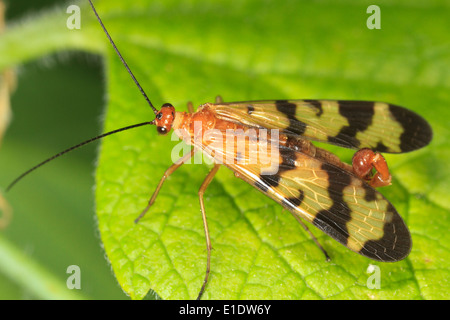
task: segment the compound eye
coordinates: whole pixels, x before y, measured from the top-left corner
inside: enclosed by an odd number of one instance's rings
[[[167,129],[164,127],[159,127],[158,125],[157,130],[157,132],[162,135],[168,134],[167,133]]]
[[[156,115],[156,119],[158,120],[162,120],[161,119],[163,115],[162,112],[160,112]]]

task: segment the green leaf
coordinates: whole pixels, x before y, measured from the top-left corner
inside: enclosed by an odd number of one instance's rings
[[[433,126],[434,139],[426,149],[408,154],[387,156],[394,179],[392,186],[381,190],[403,216],[412,233],[413,248],[409,258],[397,263],[378,263],[353,253],[311,226],[311,230],[331,256],[331,262],[326,262],[323,255],[308,235],[289,213],[250,186],[235,178],[228,169],[222,167],[204,195],[212,245],[211,276],[204,295],[204,299],[448,299],[450,295],[449,247],[450,205],[448,197],[450,171],[447,162],[449,155],[450,50],[448,13],[450,5],[447,1],[422,2],[418,1],[381,1],[381,30],[369,30],[366,26],[368,1],[337,2],[261,1],[141,1],[126,2],[117,1],[98,2],[97,10],[130,67],[155,105],[170,102],[179,110],[184,110],[188,99],[196,105],[212,101],[218,93],[227,101],[304,98],[381,100],[405,106],[424,116]],[[143,127],[109,137],[102,142],[96,175],[96,207],[102,242],[120,286],[134,299],[143,299],[151,288],[163,299],[191,299],[196,297],[203,281],[206,265],[206,246],[197,192],[209,168],[204,165],[185,164],[165,182],[155,203],[138,225],[133,222],[146,205],[164,172],[172,163],[171,152],[179,142],[157,135],[154,127]],[[108,100],[104,131],[154,119],[154,116],[112,49],[108,49],[105,58]],[[370,289],[367,285],[370,275],[367,271],[370,264],[380,267],[381,289]],[[352,151],[329,147],[344,160],[350,161]],[[108,40],[96,37],[104,49]],[[89,11],[83,11],[83,17],[94,16]]]

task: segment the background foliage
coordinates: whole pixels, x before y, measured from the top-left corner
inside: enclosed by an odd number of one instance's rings
[[[291,215],[223,168],[208,190],[205,201],[213,246],[212,277],[204,298],[307,299],[311,298],[388,299],[432,299],[449,298],[449,183],[449,124],[450,80],[449,1],[381,1],[381,30],[368,30],[366,25],[368,1],[239,1],[129,1],[97,1],[98,10],[109,30],[140,82],[156,105],[169,101],[181,110],[189,99],[196,105],[210,101],[219,93],[227,100],[302,98],[380,100],[406,106],[428,119],[434,130],[434,141],[426,149],[406,155],[387,156],[394,178],[393,186],[381,190],[407,221],[413,236],[413,250],[406,260],[393,264],[376,263],[352,253],[311,227],[333,259],[326,263],[321,253]],[[6,196],[15,210],[14,221],[0,236],[0,298],[73,298],[71,291],[65,289],[66,267],[74,263],[82,269],[82,290],[75,292],[81,298],[126,298],[117,284],[104,257],[103,245],[122,288],[133,298],[141,299],[151,287],[163,298],[194,298],[200,288],[205,262],[205,245],[197,191],[208,169],[204,166],[185,165],[165,184],[154,207],[138,226],[131,223],[145,204],[163,172],[170,164],[171,147],[177,143],[156,135],[154,128],[142,128],[105,139],[97,162],[95,146],[89,146],[51,164],[26,179]],[[14,118],[0,150],[0,182],[3,187],[19,173],[50,155],[91,136],[122,126],[153,119],[153,115],[110,48],[86,2],[82,0],[82,30],[73,32],[65,27],[67,2],[37,15],[31,8],[26,19],[10,16],[11,28],[0,40],[0,68],[18,65],[19,85],[12,99]],[[381,271],[381,290],[371,290],[366,287],[368,264],[377,264]],[[15,8],[26,9],[30,2],[13,1],[10,12],[19,15]],[[95,196],[98,219],[94,218],[93,168],[97,164]],[[330,148],[347,161],[352,157],[352,151]],[[56,283],[60,290],[46,292],[41,284]],[[96,55],[76,54],[72,50],[94,53]],[[20,274],[29,275],[24,282]]]

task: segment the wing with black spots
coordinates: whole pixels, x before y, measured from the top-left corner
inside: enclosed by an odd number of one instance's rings
[[[281,133],[289,135],[299,135],[311,140],[323,142],[354,149],[369,148],[375,151],[393,153],[409,152],[426,146],[432,139],[432,130],[427,121],[417,114],[403,107],[381,102],[358,101],[320,100],[273,100],[271,101],[252,101],[211,104],[211,108],[219,118],[253,127],[272,129],[280,129]]]

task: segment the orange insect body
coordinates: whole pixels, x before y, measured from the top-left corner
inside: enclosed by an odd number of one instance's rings
[[[179,129],[184,130],[196,136],[196,135],[200,134],[197,130],[201,130],[201,136],[202,140],[205,140],[204,134],[211,130],[215,129],[220,131],[233,130],[244,129],[248,127],[239,124],[217,118],[216,114],[210,110],[208,103],[199,107],[197,112],[193,113],[181,112],[176,112],[175,120],[173,124],[173,129],[175,130]],[[201,123],[201,127],[197,124]]]
[[[269,143],[268,153],[279,146],[288,148],[336,166],[366,180],[371,186],[376,187],[386,186],[390,184],[391,178],[387,164],[383,156],[367,148],[362,149],[354,154],[352,165],[343,162],[335,155],[327,150],[316,147],[308,140],[301,137],[290,137],[285,134],[280,134],[277,140],[273,141],[269,134],[261,140],[260,129],[253,127],[257,144],[264,140]],[[234,133],[241,129],[245,133],[249,128],[248,126],[219,118],[215,112],[211,110],[209,103],[199,106],[197,112],[190,113],[174,111],[176,110],[171,104],[164,104],[153,122],[157,127],[157,131],[163,134],[168,133],[172,128],[187,143],[196,147],[201,150],[205,151],[205,146],[211,146],[211,142],[215,140],[212,136],[207,137],[204,135],[212,130],[216,130],[223,135],[219,141],[226,142],[227,131]],[[240,161],[236,146],[234,146],[232,154],[234,156],[226,158],[232,162],[215,161],[234,169],[234,165]],[[218,153],[223,154],[226,148],[224,143],[216,145],[210,153],[213,157]],[[247,160],[251,157],[250,146],[251,141],[248,139],[243,139],[245,152],[246,150]],[[283,160],[277,152],[276,159],[272,159],[279,165]],[[252,158],[256,161],[260,160],[260,154]],[[377,171],[372,177],[371,173],[373,168]],[[187,140],[184,132],[189,135]]]
[[[378,187],[387,186],[391,184],[391,176],[386,162],[384,158],[381,154],[373,152],[372,150],[365,148],[355,153],[352,160],[353,169],[356,174],[367,182],[373,187]],[[373,174],[371,173],[374,168],[377,171]]]

